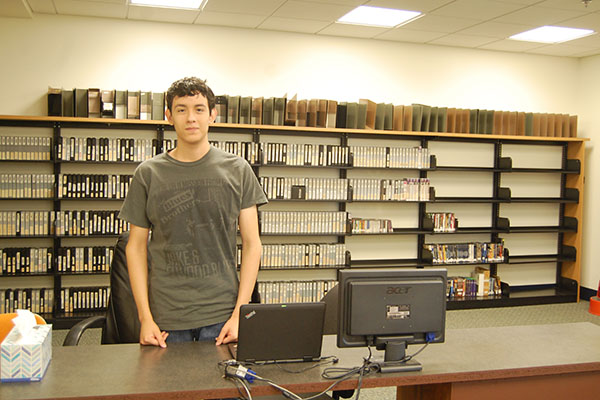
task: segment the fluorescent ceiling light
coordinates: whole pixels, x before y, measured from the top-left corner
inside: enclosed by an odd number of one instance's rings
[[[511,36],[509,39],[533,42],[548,43],[557,43],[564,42],[580,38],[595,33],[594,30],[554,26],[543,26]]]
[[[385,27],[394,27],[404,23],[406,23],[423,14],[420,12],[368,6],[359,6],[342,17],[335,21],[341,23]]]
[[[130,4],[137,5],[157,7],[171,8],[194,9],[198,9],[202,10],[208,1],[209,0],[130,0]]]

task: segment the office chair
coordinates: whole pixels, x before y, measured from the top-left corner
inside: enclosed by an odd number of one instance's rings
[[[12,329],[14,327],[14,323],[11,321],[19,314],[15,313],[2,313],[0,316],[0,343],[2,342]],[[46,321],[39,315],[34,313],[35,318],[38,325],[45,325]]]
[[[105,315],[92,316],[81,321],[72,327],[65,338],[62,346],[73,346],[78,344],[83,333],[90,328],[102,328],[101,344],[138,343],[140,325],[133,295],[131,291],[126,259],[125,250],[129,237],[129,232],[125,232],[120,235],[114,248],[114,252],[110,270],[110,284],[111,288],[107,310]]]
[[[101,344],[134,343],[138,343],[140,327],[137,311],[129,280],[125,250],[129,237],[129,232],[125,232],[120,235],[114,248],[113,259],[111,263],[110,278],[110,284],[111,288],[107,310],[105,315],[93,316],[85,319],[74,325],[69,331],[63,342],[63,346],[71,346],[78,345],[82,335],[88,328],[102,328]],[[254,303],[260,303],[260,295],[256,284],[250,301]]]
[[[328,335],[333,334],[337,334],[338,310],[338,285],[335,285],[324,295],[321,301],[326,303],[325,319],[324,324],[323,334]]]

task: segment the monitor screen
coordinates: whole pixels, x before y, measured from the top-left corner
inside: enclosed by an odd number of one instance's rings
[[[447,270],[438,268],[356,268],[339,270],[338,328],[337,345],[341,347],[375,346],[379,350],[385,350],[385,357],[381,365],[381,372],[403,370],[421,370],[420,365],[413,360],[406,360],[406,345],[415,344],[442,343],[445,337],[446,289]]]

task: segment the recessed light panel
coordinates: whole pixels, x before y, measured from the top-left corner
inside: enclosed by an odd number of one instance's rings
[[[359,6],[336,21],[337,22],[342,23],[362,25],[384,27],[394,27],[404,23],[406,23],[416,18],[422,14],[421,12],[385,8],[368,6]]]
[[[130,4],[136,5],[157,7],[170,8],[195,9],[203,9],[205,5],[208,0],[130,0]]]
[[[509,39],[533,42],[548,43],[557,43],[564,42],[580,38],[595,33],[594,30],[554,26],[544,26],[537,28],[511,36]]]

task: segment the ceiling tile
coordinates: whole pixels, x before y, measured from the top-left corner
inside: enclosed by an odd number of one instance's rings
[[[416,43],[424,43],[441,37],[447,34],[444,33],[417,30],[413,30],[402,28],[398,28],[396,29],[392,29],[379,35],[375,37],[377,39],[399,41],[411,42]]]
[[[497,22],[512,23],[538,26],[551,25],[570,19],[582,16],[583,13],[575,11],[569,11],[535,6],[531,6],[494,19]]]
[[[72,1],[81,2],[96,2],[118,4],[127,5],[129,2],[129,0],[74,0]]]
[[[455,0],[371,0],[366,3],[367,5],[372,6],[388,8],[426,12],[429,12],[450,3]]]
[[[55,7],[58,14],[99,17],[118,18],[125,18],[127,15],[127,6],[122,4],[115,4],[96,2],[68,0],[54,0]]]
[[[573,40],[568,42],[565,42],[565,44],[570,44],[578,46],[595,47],[600,47],[600,33],[598,33],[578,39]]]
[[[389,29],[383,28],[355,25],[349,24],[333,23],[317,33],[325,35],[341,36],[352,37],[371,38],[384,32]]]
[[[269,17],[261,23],[257,28],[261,29],[296,32],[311,33],[315,33],[321,30],[330,24],[330,22],[311,20],[276,17]]]
[[[427,42],[430,44],[447,45],[451,46],[470,47],[477,47],[495,41],[495,40],[491,38],[475,36],[456,34],[452,34]]]
[[[481,20],[462,18],[450,17],[427,14],[403,26],[413,30],[418,30],[435,32],[450,33],[456,32],[465,28],[473,26],[480,23]]]
[[[556,24],[558,26],[563,26],[576,28],[591,29],[595,30],[596,32],[600,32],[600,13],[590,13],[590,14],[575,18],[566,20]]]
[[[0,16],[6,17],[23,18],[32,18],[32,11],[28,3],[23,0],[2,0],[2,7],[0,7]]]
[[[243,14],[261,15],[265,16],[270,15],[286,1],[284,0],[209,0],[204,9],[205,12],[217,12]]]
[[[600,48],[592,50],[579,53],[576,53],[571,56],[573,57],[586,57],[600,55]]]
[[[589,12],[600,11],[600,1],[590,1],[587,6],[580,0],[570,1],[572,0],[545,0],[536,5],[543,7],[554,8],[564,10],[568,10],[584,12]]]
[[[321,3],[325,3],[332,4],[349,6],[356,7],[367,3],[369,1],[365,0],[305,0],[306,2]]]
[[[494,1],[511,4],[527,5],[531,5],[537,3],[538,3],[542,0],[496,0]]]
[[[434,11],[433,14],[454,17],[460,17],[469,16],[470,18],[486,20],[500,16],[514,11],[524,7],[523,5],[508,3],[504,3],[491,0],[456,0],[456,1],[442,7]]]
[[[355,7],[349,6],[345,6],[332,4],[316,3],[301,1],[295,1],[289,0],[273,13],[273,16],[287,18],[309,19],[333,22],[353,9]]]
[[[247,28],[255,28],[261,24],[265,20],[266,16],[232,13],[210,12],[205,10],[200,12],[194,22],[195,24],[210,25],[225,26]]]
[[[582,53],[595,50],[592,48],[588,48],[580,46],[575,46],[567,44],[555,44],[551,45],[543,46],[542,47],[528,51],[529,53],[538,54],[552,55],[561,56],[571,56]]]
[[[186,23],[190,24],[194,22],[200,12],[199,10],[189,10],[169,8],[143,7],[130,5],[127,17],[128,19],[139,20],[144,20],[164,22],[182,23]]]
[[[545,46],[544,44],[531,42],[520,41],[507,39],[501,40],[486,44],[478,47],[478,48],[483,49],[504,51],[515,52],[522,52]]]
[[[504,39],[521,32],[534,28],[535,26],[530,25],[512,24],[493,22],[487,22],[464,29],[459,32],[460,34],[473,35],[477,35],[497,38]]]
[[[54,5],[52,1],[44,0],[28,0],[28,2],[33,12],[37,13],[50,14],[56,14],[56,11]]]

